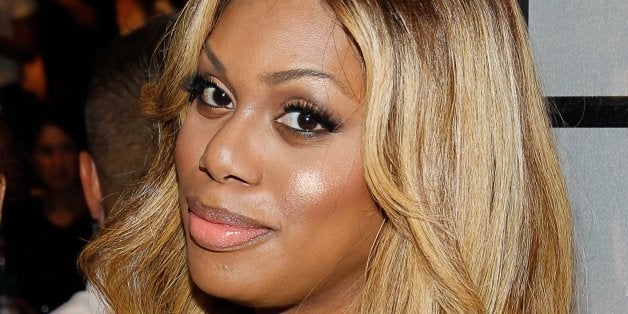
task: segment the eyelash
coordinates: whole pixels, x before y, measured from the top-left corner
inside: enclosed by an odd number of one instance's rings
[[[188,80],[188,82],[185,86],[185,90],[189,93],[188,102],[192,102],[197,99],[202,95],[204,90],[209,87],[217,88],[223,90],[217,86],[213,79],[208,79],[204,77],[199,75],[195,75],[195,76]]]
[[[308,114],[324,128],[328,133],[336,133],[341,126],[341,121],[337,120],[332,114],[313,103],[307,100],[301,99],[292,99],[283,104],[282,107],[283,113],[277,119],[286,114],[297,112],[304,115]],[[293,131],[299,133],[307,134],[318,133],[315,131],[306,131],[290,128]]]
[[[301,99],[292,99],[282,104],[282,113],[275,118],[275,121],[288,114],[297,112],[303,115],[308,115],[320,124],[323,129],[330,133],[336,133],[343,124],[330,113],[317,105],[307,100]],[[203,101],[199,98],[203,95],[204,90],[208,88],[215,88],[223,91],[213,80],[211,77],[209,79],[200,75],[196,75],[188,81],[185,88],[189,95],[189,102],[196,100]],[[311,130],[309,131],[301,130],[290,127],[280,122],[277,122],[284,126],[293,133],[310,137],[322,132],[320,131]]]

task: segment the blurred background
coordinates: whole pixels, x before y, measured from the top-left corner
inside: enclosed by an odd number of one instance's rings
[[[88,213],[78,177],[78,155],[80,150],[85,149],[84,108],[92,71],[99,57],[113,40],[142,26],[148,21],[159,16],[176,14],[186,2],[179,0],[0,0],[0,105],[3,124],[0,129],[2,154],[7,187],[0,230],[0,313],[47,313],[68,300],[75,292],[85,289],[84,281],[76,266],[76,258],[83,246],[92,236],[95,223]]]

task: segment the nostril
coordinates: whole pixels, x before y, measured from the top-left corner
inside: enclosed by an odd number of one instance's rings
[[[233,175],[229,175],[224,178],[225,181],[232,180],[234,180],[247,184],[249,183],[243,179]]]
[[[223,180],[219,180],[215,177],[214,177],[209,169],[203,165],[202,161],[200,162],[199,163],[199,170],[207,174],[210,178],[211,179],[215,181],[226,182],[230,180],[234,180],[243,183],[247,184],[249,183],[245,180],[237,176],[233,175],[228,175],[221,179]]]
[[[202,173],[203,172],[209,176],[212,180],[216,181],[216,180],[207,167],[203,165],[202,159],[199,163],[199,169]]]
[[[206,174],[211,179],[218,182],[226,182],[232,180],[247,184],[250,184],[246,180],[239,177],[235,175],[228,175],[222,178],[218,178],[214,177],[209,169],[204,165],[202,159],[198,164],[198,169]]]

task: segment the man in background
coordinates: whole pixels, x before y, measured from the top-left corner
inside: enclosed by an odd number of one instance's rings
[[[102,225],[113,206],[126,189],[134,185],[147,171],[156,148],[155,130],[151,121],[142,115],[140,101],[141,87],[159,73],[161,66],[162,37],[171,18],[163,17],[151,21],[145,26],[114,42],[97,67],[91,83],[85,112],[87,137],[89,152],[81,151],[79,159],[81,180],[86,201],[93,219]],[[54,311],[54,313],[98,313],[106,311],[103,304],[88,284],[87,291],[78,292],[70,300]]]

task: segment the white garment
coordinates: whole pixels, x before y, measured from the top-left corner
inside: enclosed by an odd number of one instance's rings
[[[108,313],[107,307],[96,291],[88,283],[86,290],[77,292],[66,302],[51,312],[51,314],[95,314]]]
[[[13,37],[13,21],[21,19],[33,14],[36,8],[36,4],[34,0],[0,0],[0,36],[5,37]],[[0,87],[19,82],[21,74],[21,69],[19,63],[9,58],[0,55]]]

